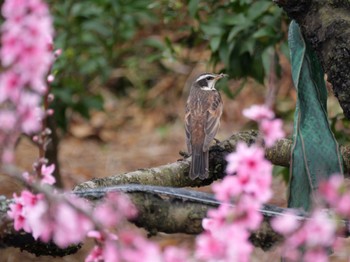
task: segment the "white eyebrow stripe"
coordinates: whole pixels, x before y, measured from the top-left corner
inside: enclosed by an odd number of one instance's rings
[[[212,91],[217,89],[213,88],[212,88],[205,86],[206,87],[201,87],[201,90],[206,91]]]
[[[209,76],[211,77],[215,77],[215,75],[211,74],[207,74],[203,75],[198,78],[197,78],[196,82],[197,82],[204,79]]]

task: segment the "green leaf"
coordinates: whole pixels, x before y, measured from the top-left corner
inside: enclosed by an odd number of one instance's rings
[[[219,50],[219,54],[220,60],[226,65],[224,66],[228,66],[230,57],[229,46],[228,48],[227,44],[223,44]]]
[[[231,42],[240,32],[246,28],[248,27],[245,25],[240,26],[242,25],[233,27],[229,33],[227,40],[229,42]]]
[[[264,69],[265,73],[267,74],[270,70],[271,56],[271,52],[275,51],[271,47],[266,49],[265,49],[262,54],[261,56],[262,58],[262,62]]]
[[[269,8],[273,3],[270,1],[263,0],[259,0],[259,1],[254,2],[250,7],[248,11],[247,16],[249,19],[250,20],[254,20],[268,10]]]
[[[164,50],[165,48],[164,43],[158,39],[157,39],[153,37],[150,37],[148,38],[143,41],[144,45],[145,45],[155,48],[159,50]]]
[[[95,33],[104,37],[108,37],[111,36],[112,33],[111,28],[109,28],[99,20],[91,19],[83,24],[82,28],[84,29],[82,30],[89,31]]]
[[[213,36],[217,36],[222,35],[223,31],[223,29],[220,25],[216,24],[204,24],[202,25],[201,26],[202,30],[206,35]]]
[[[247,52],[251,55],[253,54],[256,42],[254,38],[248,38],[244,41],[243,42],[241,46],[240,51],[239,53],[242,54],[246,52]]]
[[[225,23],[228,25],[235,25],[248,26],[250,25],[252,21],[247,18],[243,13],[240,13],[236,15],[231,15],[231,17],[225,19]]]
[[[96,96],[84,96],[82,100],[82,102],[87,108],[92,109],[92,108],[95,109],[102,110],[103,108],[103,100],[102,96],[98,95],[94,95]]]
[[[188,6],[190,16],[193,17],[196,15],[198,9],[199,3],[201,1],[197,0],[190,0]]]
[[[213,36],[209,43],[212,51],[213,52],[217,51],[219,47],[221,39],[221,36],[215,36],[214,38]]]
[[[258,38],[269,37],[274,36],[275,34],[274,30],[270,27],[264,27],[260,29],[253,34],[252,37],[258,39]]]
[[[68,87],[63,88],[65,89],[54,89],[53,92],[54,96],[55,94],[56,99],[57,99],[64,103],[68,104],[72,104],[72,93],[70,89],[68,89]]]
[[[230,99],[234,99],[238,96],[245,86],[247,80],[245,77],[242,82],[240,84],[238,88],[232,92],[229,88],[226,79],[226,82],[223,81],[223,82],[220,81],[218,84],[220,84],[223,86],[221,89]],[[220,83],[224,83],[222,84]]]

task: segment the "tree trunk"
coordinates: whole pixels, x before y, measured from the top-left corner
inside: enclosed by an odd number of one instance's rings
[[[290,18],[294,19],[298,23],[305,38],[316,52],[320,61],[324,71],[327,75],[327,79],[333,86],[333,90],[342,108],[347,119],[350,119],[350,1],[346,0],[274,0],[279,6],[283,8]]]

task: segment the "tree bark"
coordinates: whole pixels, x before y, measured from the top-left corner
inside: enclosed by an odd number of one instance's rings
[[[108,192],[122,192],[128,195],[138,210],[138,217],[132,221],[139,227],[143,227],[149,231],[151,235],[158,232],[175,233],[200,234],[203,230],[201,224],[209,209],[218,207],[220,202],[216,200],[212,194],[194,191],[186,189],[137,185],[124,185],[104,188],[75,191],[74,194],[92,201],[98,201],[104,197]],[[62,250],[52,243],[47,244],[39,241],[35,241],[30,235],[22,231],[18,232],[14,231],[12,223],[8,222],[5,229],[3,223],[1,227],[3,233],[0,236],[0,246],[5,247],[11,246],[20,248],[29,252],[39,255],[64,256],[76,252],[80,247],[80,245],[72,246]],[[260,211],[264,217],[262,225],[259,229],[251,234],[250,239],[252,243],[255,247],[259,247],[266,251],[283,240],[282,236],[275,232],[272,228],[270,224],[271,219],[284,213],[287,209],[265,204]],[[307,219],[307,213],[299,213],[297,216],[300,221]],[[343,224],[345,232],[345,237],[349,235],[345,221],[338,221]],[[9,204],[9,200],[1,199],[0,205]],[[0,209],[0,217],[4,217],[4,213],[7,209]]]
[[[48,160],[50,164],[54,164],[55,166],[54,172],[53,173],[53,177],[54,175],[56,181],[55,186],[59,188],[63,188],[63,184],[60,170],[60,166],[58,158],[59,144],[60,141],[57,132],[57,126],[53,117],[48,117],[47,120],[47,124],[51,131],[51,135],[50,136],[51,140],[47,147],[45,154],[45,156]]]
[[[158,232],[175,233],[200,234],[203,230],[201,224],[202,219],[205,218],[208,210],[216,207],[221,203],[216,200],[212,194],[177,188],[160,187],[137,185],[126,185],[122,186],[77,191],[73,193],[92,201],[97,201],[103,198],[107,192],[116,191],[126,193],[137,208],[138,212],[137,218],[133,221],[137,226],[145,228],[152,236]],[[44,243],[39,240],[35,240],[31,235],[22,231],[15,231],[13,228],[13,223],[6,218],[6,213],[11,200],[3,198],[0,201],[0,227],[1,231],[0,238],[0,247],[4,248],[9,247],[16,247],[39,256],[45,255],[54,256],[65,256],[77,252],[81,246],[80,244],[67,247],[69,248],[62,249],[51,243]],[[266,205],[260,210],[264,216],[264,221],[262,227],[251,235],[251,241],[257,247],[267,250],[283,239],[281,236],[272,230],[270,223],[270,219],[285,210],[282,208]]]
[[[347,119],[350,119],[350,2],[347,0],[274,0],[279,6],[283,8],[290,18],[294,19],[298,23],[305,38],[316,52],[323,68],[324,72],[327,74],[328,80],[333,86],[334,93],[338,100],[342,108]]]
[[[57,256],[61,257],[76,253],[81,247],[81,244],[71,245],[66,248],[61,248],[51,242],[47,243],[42,242],[39,240],[35,240],[32,235],[23,231],[23,230],[17,232],[14,228],[13,221],[7,217],[7,213],[10,203],[14,200],[10,199],[6,199],[4,196],[0,196],[0,248],[12,247],[19,248],[33,254],[37,256]]]
[[[216,200],[213,194],[178,188],[137,185],[122,185],[112,187],[75,191],[74,194],[92,201],[98,200],[104,197],[107,192],[123,192],[127,194],[135,205],[138,211],[138,216],[133,222],[138,226],[146,229],[151,236],[158,232],[173,233],[200,234],[203,230],[202,225],[202,221],[206,216],[209,209],[217,208],[221,202]],[[287,209],[265,204],[260,211],[264,218],[263,222],[259,230],[252,233],[250,239],[254,246],[262,248],[264,250],[268,250],[282,240],[282,236],[275,232],[271,227],[270,223],[271,219],[283,213]],[[305,218],[306,213],[299,213],[301,219]]]

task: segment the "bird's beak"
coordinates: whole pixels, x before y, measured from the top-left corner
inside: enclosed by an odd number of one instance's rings
[[[218,74],[215,78],[215,80],[218,80],[225,77],[229,77],[228,76],[227,74],[220,73],[222,74]]]

